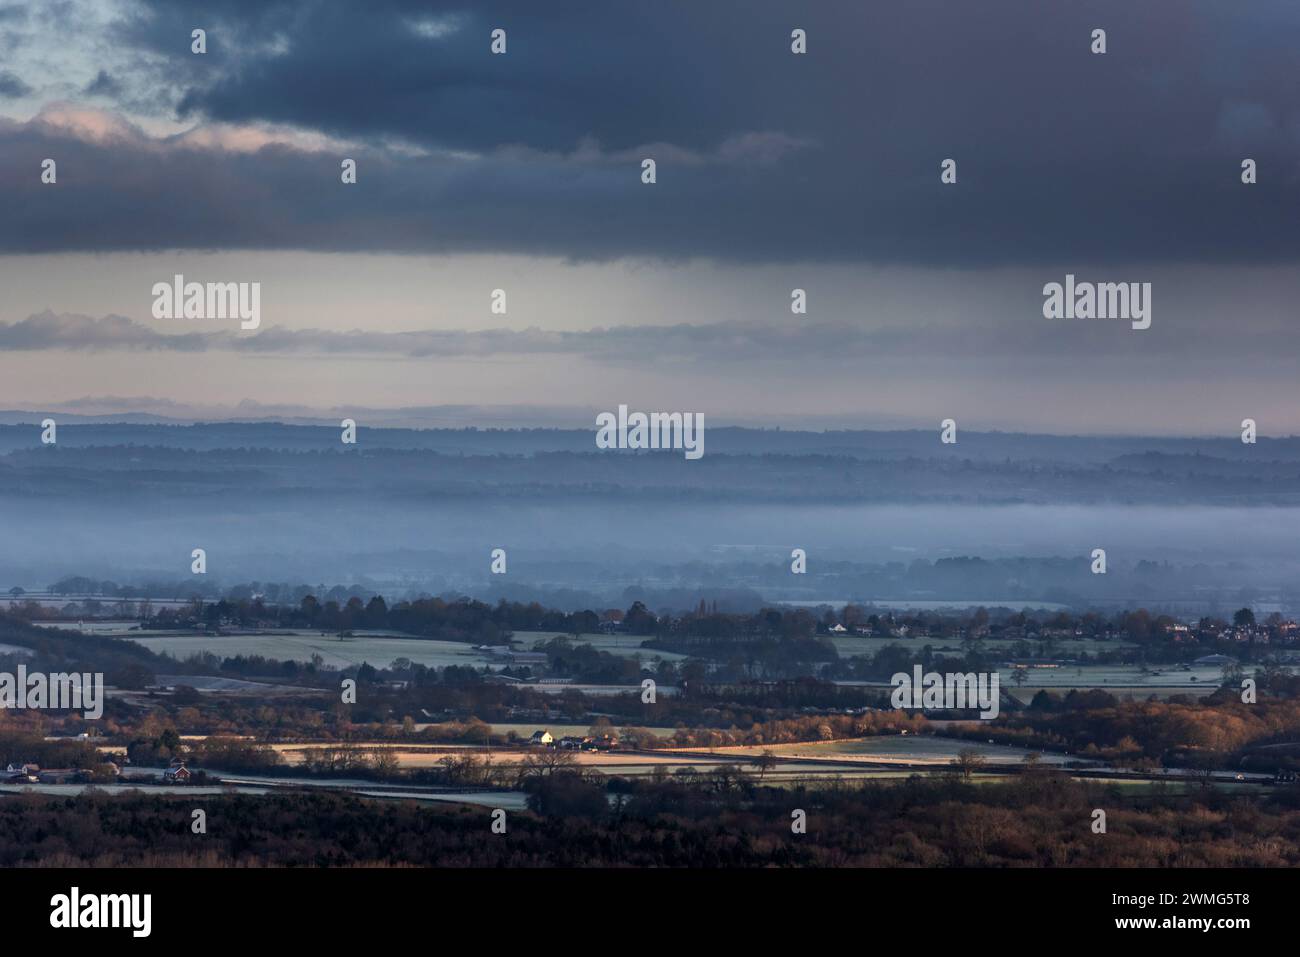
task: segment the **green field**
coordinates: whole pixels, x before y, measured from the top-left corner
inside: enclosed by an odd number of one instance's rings
[[[400,657],[431,668],[452,665],[480,667],[492,663],[503,664],[499,659],[493,660],[464,643],[386,635],[360,634],[356,637],[340,639],[336,634],[322,634],[318,631],[298,631],[269,634],[216,636],[192,634],[171,634],[156,636],[138,632],[124,636],[156,652],[164,653],[181,660],[198,653],[207,652],[224,657],[239,655],[259,655],[271,659],[309,662],[314,654],[319,654],[328,666],[345,667],[366,662],[376,667],[386,667]]]
[[[466,643],[408,637],[382,632],[359,632],[349,639],[313,630],[288,630],[265,634],[212,636],[185,632],[146,632],[121,630],[116,635],[181,660],[203,652],[225,657],[244,655],[306,663],[318,654],[327,666],[346,667],[365,663],[384,668],[400,657],[428,667],[465,666],[505,666],[501,658],[476,651]],[[1154,667],[1145,674],[1139,667],[1086,665],[1027,669],[1024,686],[1015,685],[1011,669],[1001,669],[1001,688],[1025,703],[1041,688],[1066,693],[1072,689],[1097,688],[1126,697],[1166,697],[1177,694],[1205,695],[1213,692],[1221,682],[1221,668],[1211,666],[1184,670],[1171,666]],[[576,639],[611,654],[635,659],[653,667],[655,660],[681,661],[684,655],[640,648],[643,636],[590,634]],[[939,648],[937,640],[921,639],[911,640],[839,636],[832,639],[841,655],[874,653],[888,645],[922,648],[926,643]],[[516,647],[529,650],[557,636],[551,632],[520,632],[515,635]],[[1072,643],[1095,650],[1100,646],[1091,642]],[[1062,642],[1058,653],[1069,654],[1068,642]],[[960,653],[960,642],[944,644]]]
[[[314,654],[319,654],[328,666],[343,667],[367,662],[376,667],[386,667],[398,657],[429,667],[506,665],[501,658],[475,651],[468,643],[410,637],[380,632],[356,632],[355,637],[340,639],[336,633],[322,633],[317,630],[278,630],[267,634],[214,636],[184,632],[142,632],[119,629],[100,633],[128,639],[155,651],[183,660],[194,654],[207,652],[224,657],[239,655],[259,655],[270,659],[309,662]],[[642,636],[587,634],[576,640],[612,654],[651,663],[660,659],[678,661],[686,657],[679,654],[641,649]],[[557,636],[555,632],[517,632],[514,637],[517,650],[531,650]]]
[[[1116,665],[1070,665],[1054,668],[1029,668],[1022,670],[1026,678],[1022,686],[1012,680],[1019,670],[1000,666],[998,671],[1001,690],[1023,703],[1027,703],[1042,689],[1063,696],[1073,690],[1102,690],[1121,698],[1167,698],[1175,695],[1206,696],[1217,690],[1222,680],[1222,670],[1218,666],[1196,667],[1184,670],[1177,666],[1155,666],[1144,673],[1140,667]],[[877,687],[884,692],[890,688],[889,682],[839,682],[847,686]]]
[[[1145,675],[1138,666],[1067,666],[1053,669],[1030,668],[1023,687],[1018,687],[1011,679],[1011,673],[1005,668],[1000,673],[1001,687],[1021,701],[1028,701],[1038,690],[1046,689],[1063,695],[1073,689],[1100,689],[1119,696],[1147,698],[1151,696],[1166,697],[1177,694],[1208,695],[1218,688],[1222,678],[1222,669],[1216,666],[1193,668],[1186,672],[1175,666],[1154,667]]]
[[[672,661],[684,660],[686,655],[665,651],[640,648],[641,643],[647,640],[647,636],[631,635],[582,634],[576,638],[570,635],[558,635],[554,632],[532,632],[523,631],[514,633],[514,640],[520,643],[528,651],[558,636],[567,638],[578,644],[588,644],[601,651],[621,657],[634,657],[641,661],[667,660]]]

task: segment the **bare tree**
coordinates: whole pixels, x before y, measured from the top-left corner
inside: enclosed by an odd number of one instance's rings
[[[574,752],[557,748],[543,748],[528,752],[520,765],[519,774],[520,781],[530,777],[547,777],[563,770],[571,769],[577,766],[577,759]]]
[[[765,751],[753,758],[749,763],[758,770],[761,784],[766,772],[774,767],[778,762],[777,758],[770,749]]]
[[[390,778],[396,776],[401,767],[399,757],[394,749],[386,747],[375,747],[371,751],[370,759],[372,771],[381,778]]]
[[[965,779],[969,780],[973,772],[986,764],[986,757],[973,748],[964,748],[959,751],[952,763],[962,774]]]

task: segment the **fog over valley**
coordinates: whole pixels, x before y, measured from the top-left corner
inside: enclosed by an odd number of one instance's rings
[[[1294,540],[1300,489],[1300,440],[1109,438],[962,432],[956,445],[942,445],[934,432],[819,432],[722,428],[708,431],[708,456],[691,462],[677,452],[598,451],[587,429],[359,429],[356,445],[343,445],[338,427],[268,423],[64,424],[55,445],[40,444],[40,415],[12,414],[28,423],[0,426],[0,519],[9,534],[0,556],[0,583],[36,591],[69,574],[160,588],[179,597],[253,581],[353,585],[393,595],[452,594],[537,600],[560,607],[619,605],[632,596],[671,607],[691,607],[702,598],[749,608],[768,602],[968,602],[1160,607],[1189,614],[1248,599],[1290,607],[1297,597]],[[1090,575],[1090,553],[1100,546],[1109,556],[1107,575]],[[208,555],[207,575],[190,575],[190,553],[201,546]],[[492,575],[488,556],[495,547],[507,550],[507,572]],[[791,574],[791,551],[807,553],[807,574]]]

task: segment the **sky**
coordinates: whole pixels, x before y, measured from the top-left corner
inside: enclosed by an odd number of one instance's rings
[[[1300,433],[1294,362],[1300,245],[1300,7],[1282,0],[1067,4],[737,0],[644,3],[158,2],[0,3],[0,408],[73,412],[151,411],[178,416],[463,406],[509,408],[520,424],[589,425],[591,412],[618,407],[703,412],[707,422],[819,427],[930,427],[951,416],[966,428],[1075,433],[1233,434],[1251,416],[1265,436]],[[261,283],[261,327],[247,332],[230,320],[153,318],[153,286],[179,273],[193,281]],[[1082,281],[1151,283],[1152,324],[1043,317],[1043,287],[1070,274]],[[807,315],[791,314],[793,288],[807,290]],[[342,159],[357,161],[357,183],[340,182]],[[807,31],[807,53],[791,53],[793,29]],[[490,312],[492,290],[506,290],[506,314]],[[1242,159],[1255,160],[1257,183],[1241,183]],[[41,182],[43,159],[57,161],[57,183]],[[956,159],[956,183],[941,182],[941,162]],[[656,160],[656,183],[641,182],[644,158]],[[193,29],[206,31],[206,53],[191,52]],[[506,53],[490,52],[496,28],[506,30]],[[1095,29],[1106,30],[1106,53],[1092,53]]]

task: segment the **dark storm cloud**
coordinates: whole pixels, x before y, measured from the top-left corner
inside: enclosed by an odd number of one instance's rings
[[[94,80],[86,86],[84,93],[89,96],[100,96],[111,97],[121,95],[121,85],[106,71],[101,69]]]
[[[1283,0],[1237,5],[1179,0],[1053,4],[1024,0],[971,4],[918,0],[902,4],[768,0],[640,3],[449,3],[167,2],[118,23],[116,42],[169,62],[177,114],[197,122],[286,124],[366,145],[357,187],[338,183],[338,156],[277,147],[246,154],[64,139],[39,126],[4,130],[4,192],[22,214],[0,227],[0,249],[271,248],[385,251],[505,251],[593,258],[639,255],[767,260],[867,260],[965,266],[997,263],[1291,260],[1300,250],[1293,212],[1300,197],[1300,12]],[[58,191],[27,188],[33,155],[62,158]],[[809,31],[808,55],[789,53],[789,32],[796,25]],[[941,186],[938,165],[947,156],[958,160],[958,185]],[[659,160],[658,185],[639,183],[640,156]],[[1259,162],[1260,184],[1240,184],[1240,161],[1248,156]],[[509,53],[489,55],[489,31],[507,29]],[[208,30],[208,55],[189,53],[190,30]],[[1093,27],[1107,29],[1109,53],[1088,52]]]
[[[30,87],[15,74],[7,70],[0,70],[0,96],[12,98],[17,98],[25,96],[32,92]]]

